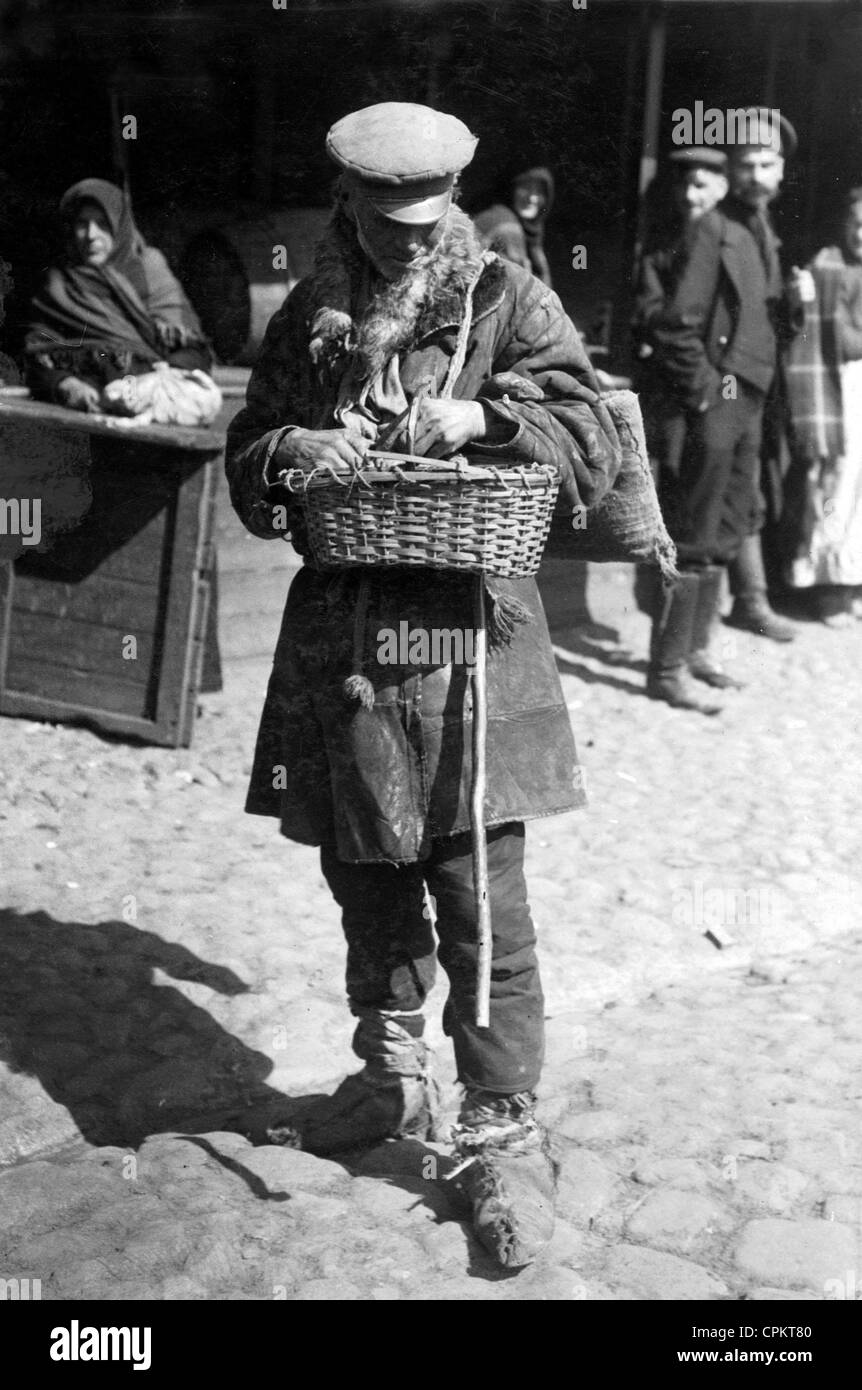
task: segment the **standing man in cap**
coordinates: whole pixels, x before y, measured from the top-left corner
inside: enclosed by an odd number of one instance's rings
[[[648,442],[660,500],[665,505],[677,486],[689,413],[677,397],[672,381],[666,376],[652,336],[652,325],[659,319],[680,278],[698,222],[727,195],[726,155],[715,147],[689,146],[674,149],[662,174],[647,191],[648,223],[639,265],[633,329],[637,364],[635,386],[641,399]],[[693,618],[688,651],[672,682],[659,678],[653,685],[673,704],[710,713],[718,707],[701,697],[690,681],[689,672],[714,684],[719,678],[716,666],[708,651],[715,602],[713,576],[706,567],[681,574],[680,586],[689,586]],[[655,633],[660,630],[658,617],[666,598],[655,568],[640,565],[636,580],[636,595],[642,610],[656,616]]]
[[[799,282],[795,275],[785,296],[775,238],[766,211],[783,178],[784,154],[796,149],[796,136],[786,118],[780,117],[780,142],[772,111],[752,107],[738,126],[746,143],[727,148],[730,195],[698,221],[675,291],[653,323],[652,338],[660,367],[687,416],[687,433],[673,496],[666,499],[668,526],[679,550],[683,582],[666,595],[654,625],[648,692],[673,704],[691,707],[684,676],[698,606],[701,632],[717,620],[721,565],[730,566],[735,599],[732,622],[778,641],[792,640],[793,631],[772,612],[768,600],[759,533],[765,519],[760,477],[764,406],[777,374],[779,343],[791,332],[792,314],[799,306]],[[700,678],[721,686],[730,681],[709,658],[698,662]],[[712,588],[712,612],[706,613],[700,604]],[[686,574],[700,575],[697,587]]]
[[[293,1119],[290,1140],[317,1154],[348,1151],[392,1137],[432,1137],[438,1100],[423,1039],[423,1005],[434,978],[436,949],[425,888],[435,904],[440,959],[450,982],[443,1027],[453,1041],[463,1100],[454,1137],[478,1237],[501,1264],[514,1268],[529,1262],[551,1236],[555,1170],[534,1110],[543,1054],[543,1002],[524,875],[524,821],[583,804],[571,729],[534,580],[490,580],[486,823],[493,939],[490,1028],[475,1025],[476,918],[469,823],[471,711],[467,665],[382,665],[381,630],[471,630],[473,580],[464,573],[405,567],[322,570],[312,557],[292,481],[326,465],[360,467],[370,446],[407,451],[404,418],[413,402],[415,452],[444,459],[456,453],[556,466],[566,498],[588,506],[604,494],[620,465],[620,446],[583,347],[558,298],[528,272],[483,251],[472,223],[451,202],[455,176],[470,161],[477,141],[459,120],[419,105],[385,102],[350,114],[329,130],[327,151],[342,171],[331,224],[317,251],[314,272],[297,286],[271,322],[241,411],[230,428],[226,466],[234,507],[251,532],[268,539],[284,535],[284,518],[305,565],[291,586],[259,734],[246,810],[279,818],[286,837],[320,847],[323,873],[340,908],[347,945],[347,994],[357,1025],[352,1046],[366,1066],[323,1102]],[[446,378],[455,379],[451,398],[440,398]]]
[[[772,521],[778,521],[781,509],[782,475],[789,462],[784,434],[785,392],[782,364],[782,349],[798,328],[807,274],[794,267],[785,291],[779,255],[781,244],[772,225],[768,209],[779,195],[784,176],[785,160],[794,156],[799,142],[794,128],[785,117],[766,107],[747,108],[748,137],[730,149],[731,196],[747,218],[766,268],[770,287],[769,305],[776,338],[775,373],[765,401],[758,502],[750,529],[729,569],[730,588],[735,600],[728,620],[732,625],[779,642],[791,642],[795,636],[792,626],[778,617],[769,606],[761,536],[767,509],[763,493],[765,481],[771,500]],[[764,480],[764,463],[770,476]]]

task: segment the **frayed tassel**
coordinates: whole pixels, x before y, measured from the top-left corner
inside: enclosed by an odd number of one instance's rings
[[[679,578],[679,572],[677,568],[677,554],[675,544],[668,538],[657,538],[654,548],[654,555],[655,561],[660,571],[663,584],[667,589]]]
[[[489,601],[487,608],[487,622],[488,640],[491,645],[509,644],[513,635],[516,625],[532,619],[534,614],[521,600],[511,593],[495,594],[488,592]]]
[[[370,710],[374,707],[375,695],[372,683],[361,671],[364,661],[364,650],[365,632],[370,596],[370,579],[368,573],[363,572],[360,579],[356,599],[353,629],[353,649],[352,664],[355,672],[345,679],[343,689],[345,697],[350,700],[358,699],[366,710]]]
[[[358,699],[366,710],[373,709],[375,702],[375,694],[373,685],[367,677],[360,674],[352,674],[346,678],[343,684],[343,691],[346,698],[350,700]]]

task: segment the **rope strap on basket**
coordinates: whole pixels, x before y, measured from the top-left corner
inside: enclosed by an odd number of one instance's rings
[[[456,383],[464,367],[469,341],[469,336],[472,326],[474,292],[484,270],[494,257],[491,253],[483,252],[481,264],[466,288],[464,312],[459,328],[456,346],[439,398],[445,400],[450,399]]]

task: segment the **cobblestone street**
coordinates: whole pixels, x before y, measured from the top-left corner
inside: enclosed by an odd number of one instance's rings
[[[589,574],[593,627],[573,626],[563,569],[550,567],[542,587],[590,798],[588,810],[528,826],[528,875],[547,994],[548,1058],[541,1101],[562,1165],[556,1237],[541,1260],[514,1278],[498,1272],[474,1241],[445,1176],[446,1145],[390,1143],[348,1162],[325,1161],[260,1142],[265,1123],[292,1099],[329,1090],[353,1068],[340,931],[314,852],[285,842],[270,822],[241,813],[267,671],[265,662],[228,669],[224,693],[207,698],[189,751],[130,746],[78,728],[0,720],[5,891],[0,941],[0,1277],[40,1281],[42,1299],[857,1300],[862,1292],[862,1144],[859,1124],[862,997],[862,781],[862,622],[846,633],[800,621],[796,643],[785,648],[724,628],[722,654],[747,683],[717,719],[672,710],[643,696],[648,621],[633,607],[630,569],[603,565]],[[457,1104],[451,1053],[438,1023],[444,992],[439,982],[429,1011],[451,1117]]]

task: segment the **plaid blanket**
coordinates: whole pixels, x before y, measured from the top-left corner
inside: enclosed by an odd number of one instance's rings
[[[785,362],[785,375],[794,455],[809,462],[835,460],[844,452],[843,409],[840,378],[842,356],[838,324],[838,308],[847,266],[839,248],[833,246],[822,249],[809,266],[818,292],[815,302],[805,305],[803,327],[788,346]]]

